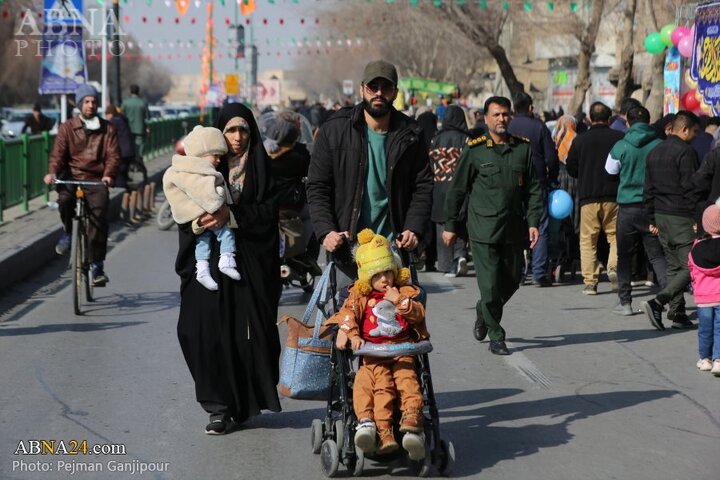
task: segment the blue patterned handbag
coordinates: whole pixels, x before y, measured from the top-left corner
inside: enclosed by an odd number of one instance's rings
[[[285,347],[280,360],[280,373],[279,390],[282,395],[294,399],[317,400],[327,400],[330,381],[330,354],[332,343],[332,327],[321,328],[325,319],[324,308],[329,298],[328,288],[330,273],[334,265],[330,261],[315,287],[314,291],[301,320],[285,315],[278,323],[287,322],[288,328],[288,334]],[[309,324],[312,314],[317,309],[314,324]]]

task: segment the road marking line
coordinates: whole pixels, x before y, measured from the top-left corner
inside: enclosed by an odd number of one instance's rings
[[[510,355],[503,358],[509,365],[517,370],[523,377],[544,389],[550,389],[552,385],[550,379],[543,374],[536,365],[531,362],[522,352],[514,352]],[[508,348],[512,350],[512,344],[507,342]]]

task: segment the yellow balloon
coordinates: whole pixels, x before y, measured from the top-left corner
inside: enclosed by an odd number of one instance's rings
[[[712,106],[703,102],[701,104],[700,110],[704,113],[709,116],[713,116],[714,114],[712,108]]]
[[[700,102],[701,105],[704,104],[704,97],[702,93],[698,90],[697,89],[695,96],[695,97],[699,103]]]
[[[684,76],[684,80],[689,89],[696,89],[698,85],[697,81],[693,80],[691,77],[690,73],[690,69],[687,69]]]

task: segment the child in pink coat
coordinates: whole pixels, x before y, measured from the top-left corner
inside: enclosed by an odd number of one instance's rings
[[[702,225],[706,233],[706,237],[696,242],[689,255],[689,266],[695,301],[698,308],[698,336],[699,358],[697,362],[697,368],[702,371],[709,371],[716,376],[720,376],[720,198],[716,203],[707,207],[703,214]]]

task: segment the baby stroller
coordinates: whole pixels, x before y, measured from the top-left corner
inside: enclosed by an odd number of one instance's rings
[[[354,413],[352,389],[356,372],[353,363],[353,353],[349,350],[338,350],[335,346],[337,327],[332,335],[330,385],[328,396],[325,419],[313,419],[311,429],[311,446],[314,454],[320,454],[322,470],[327,477],[335,477],[341,463],[352,475],[359,476],[363,473],[365,457],[364,453],[354,445],[354,436],[358,421]],[[439,425],[439,416],[433,388],[428,356],[432,347],[428,341],[415,344],[392,345],[392,348],[415,348],[415,350],[393,351],[393,355],[406,354],[417,355],[417,375],[423,397],[423,405],[425,444],[425,458],[419,461],[411,461],[403,449],[386,456],[368,455],[369,459],[385,462],[406,458],[415,474],[420,477],[428,477],[434,466],[442,476],[451,476],[455,461],[455,454],[452,442],[441,440]],[[348,295],[347,288],[335,300],[335,294],[337,287],[335,271],[330,274],[330,285],[333,301],[332,308],[336,311]],[[393,431],[398,435],[399,412],[396,407]],[[411,261],[412,283],[418,286],[416,269]],[[425,294],[423,289],[420,300],[425,304]],[[364,346],[359,353],[366,355]]]

